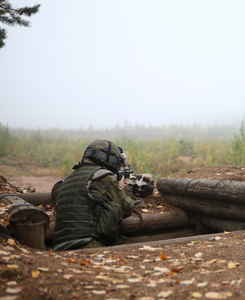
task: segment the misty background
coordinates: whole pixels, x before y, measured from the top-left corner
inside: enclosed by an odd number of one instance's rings
[[[245,117],[245,79],[245,33],[245,1],[210,1],[180,0],[170,1],[156,0],[82,1],[74,0],[68,3],[64,1],[44,1],[10,0],[15,7],[38,4],[42,5],[39,13],[31,18],[31,28],[7,27],[8,35],[5,48],[0,51],[1,77],[0,83],[1,93],[1,107],[0,122],[12,128],[39,129],[81,130],[103,129],[125,127],[130,134],[132,127],[164,130],[170,128],[183,128],[188,133],[188,126],[196,126],[197,130],[204,127],[212,133],[213,128],[223,128],[223,132],[228,132],[232,135]]]

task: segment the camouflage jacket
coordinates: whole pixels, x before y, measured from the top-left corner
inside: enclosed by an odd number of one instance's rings
[[[95,201],[115,201],[122,207],[123,218],[129,217],[133,210],[133,202],[130,197],[127,196],[124,191],[119,185],[118,181],[113,174],[109,174],[95,180],[92,179],[97,176],[94,174],[101,171],[99,170],[94,173],[90,179],[88,183],[89,191],[92,195]],[[55,246],[54,251],[59,250],[57,251],[79,248],[84,248],[106,246],[99,241],[95,240],[91,238],[84,238],[77,240],[68,241]],[[88,159],[83,164],[96,165]]]

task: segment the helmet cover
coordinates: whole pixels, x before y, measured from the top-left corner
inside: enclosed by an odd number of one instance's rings
[[[105,140],[97,140],[89,144],[84,153],[83,158],[88,158],[100,165],[104,166],[115,173],[118,171],[119,167],[119,160],[120,152],[121,152],[117,146],[117,145],[112,142]]]

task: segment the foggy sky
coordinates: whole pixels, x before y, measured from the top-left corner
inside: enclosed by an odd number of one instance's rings
[[[245,17],[245,1],[234,1],[218,0],[213,1],[179,0],[129,0],[83,0],[61,1],[55,0],[51,1],[11,0],[14,6],[42,4],[40,12],[32,17],[30,28],[18,27],[11,28],[0,25],[8,30],[8,38],[5,47],[0,50],[1,79],[0,83],[1,95],[0,123],[7,124],[12,128],[65,128],[70,129],[87,128],[91,125],[96,128],[112,127],[117,124],[123,126],[126,120],[132,125],[141,124],[159,126],[163,124],[211,124],[216,122],[228,124],[240,121],[245,115]]]

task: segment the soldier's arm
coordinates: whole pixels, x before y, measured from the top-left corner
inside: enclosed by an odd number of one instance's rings
[[[115,176],[111,174],[109,174],[97,180],[91,182],[90,189],[89,187],[90,192],[96,200],[97,199],[101,199],[105,201],[115,201],[120,204],[123,214],[123,218],[125,218],[131,215],[133,208],[133,202],[130,197],[128,197],[125,193],[123,188],[119,186],[119,183]]]

